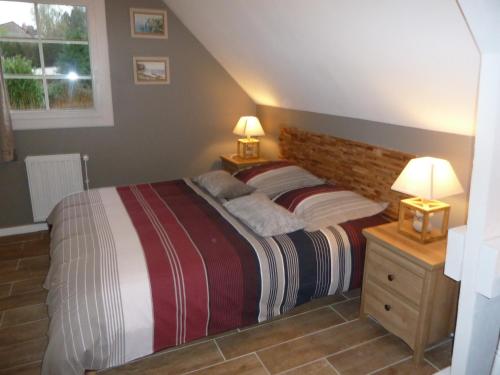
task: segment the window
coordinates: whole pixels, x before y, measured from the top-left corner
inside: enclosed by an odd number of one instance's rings
[[[67,0],[36,2],[8,1],[0,0],[0,53],[2,57],[3,72],[9,96],[14,126],[16,130],[65,127],[100,126],[113,126],[113,120],[104,8],[104,0]]]

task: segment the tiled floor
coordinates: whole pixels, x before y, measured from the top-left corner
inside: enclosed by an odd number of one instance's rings
[[[304,374],[332,375],[347,374],[430,374],[449,365],[451,354],[451,342],[445,342],[428,351],[422,364],[416,368],[411,361],[411,351],[404,343],[371,320],[364,321],[358,320],[359,290],[340,295],[323,298],[299,307],[279,319],[202,340],[162,352],[117,368],[98,373],[103,374],[283,374],[297,375]],[[48,321],[44,301],[47,293],[40,287],[48,268],[48,239],[46,232],[20,237],[0,238],[0,374],[38,374],[45,346]]]

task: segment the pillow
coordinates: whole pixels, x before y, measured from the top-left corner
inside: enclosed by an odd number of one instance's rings
[[[252,193],[255,189],[255,188],[244,183],[237,179],[227,172],[222,170],[217,170],[215,171],[211,171],[194,178],[193,181],[206,190],[214,197],[222,199],[231,199]]]
[[[290,190],[302,187],[313,186],[323,184],[325,181],[317,177],[302,168],[287,161],[276,161],[253,167],[235,173],[235,177],[251,186],[255,187],[257,191],[263,193],[272,198],[281,193]]]
[[[291,213],[287,210],[271,201],[265,194],[259,193],[255,193],[250,195],[234,199],[225,203],[224,206],[228,211],[259,235],[263,237],[273,236],[296,231],[304,228],[305,223],[302,219]]]
[[[388,203],[378,203],[370,200],[354,192],[330,185],[326,184],[320,186],[301,188],[286,192],[274,198],[274,202],[299,216],[307,223],[305,229],[311,231],[352,220],[368,217],[381,213],[387,208]]]

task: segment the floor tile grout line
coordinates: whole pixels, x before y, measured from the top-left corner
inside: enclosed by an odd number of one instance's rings
[[[414,355],[410,355],[408,356],[403,358],[399,360],[382,367],[372,371],[366,374],[367,375],[371,375],[376,374],[376,373],[389,368],[396,365],[404,362],[412,358],[413,356]]]
[[[352,300],[360,299],[360,297],[354,297],[352,298],[346,299],[344,300],[331,303],[330,306],[334,306],[350,302],[354,301]]]
[[[217,362],[207,365],[199,367],[195,369],[189,370],[190,371],[179,373],[182,375],[186,375],[195,373],[199,371],[205,370],[210,368],[228,363],[241,358],[242,357],[249,356],[254,353],[248,353],[243,356],[237,357],[234,358],[229,360],[225,360]]]
[[[426,362],[432,367],[438,371],[440,371],[440,368],[433,363],[427,358],[424,357],[424,361]]]
[[[308,366],[317,362],[319,362],[323,360],[326,360],[326,357],[321,357],[301,364],[282,371],[281,371],[275,374],[278,375],[284,375],[293,371],[296,370],[300,369],[300,368]]]
[[[335,367],[329,360],[325,358],[326,363],[332,368],[337,375],[341,375],[340,371],[338,371]]]
[[[323,328],[319,330],[315,331],[290,339],[283,341],[282,342],[258,349],[257,353],[258,352],[270,349],[283,344],[292,342],[302,338],[326,331],[326,330],[331,329],[335,327],[339,327],[356,321],[360,319],[356,319],[351,321],[342,322],[338,324],[329,326],[330,327]]]
[[[316,308],[299,313],[289,316],[284,317],[278,316],[274,319],[270,321],[265,321],[249,327],[240,329],[239,332],[244,332],[248,331],[262,327],[265,327],[270,324],[273,323],[280,321],[284,321],[313,312],[317,311],[321,309],[327,308],[332,305],[328,304],[326,305],[320,306]]]
[[[428,352],[441,346],[443,346],[454,340],[452,338],[448,338],[431,346],[425,349],[425,352]]]
[[[345,320],[345,322],[346,322],[350,321],[345,317],[331,305],[330,306],[331,310],[338,314],[341,318]]]
[[[269,375],[271,375],[271,372],[270,371],[263,362],[261,358],[260,357],[257,352],[255,352],[253,353],[266,372]]]
[[[326,355],[307,362],[305,362],[301,364],[282,371],[277,374],[284,374],[293,370],[303,367],[321,360],[325,360],[329,363],[328,358],[338,354],[340,354],[347,351],[369,343],[390,335],[390,333],[386,333],[386,334],[367,340],[336,352],[330,353]],[[341,323],[344,324],[346,323]]]
[[[386,333],[386,334],[367,340],[361,343],[359,343],[349,347],[330,354],[324,357],[327,361],[329,357],[331,357],[341,354],[350,350],[355,349],[366,344],[379,340],[390,335],[390,333]]]
[[[213,341],[219,353],[223,359],[225,362],[226,360],[226,358],[218,344],[216,340],[216,339],[211,340]]]

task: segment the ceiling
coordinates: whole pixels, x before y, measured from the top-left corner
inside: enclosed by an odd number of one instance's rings
[[[398,125],[469,135],[474,135],[475,102],[479,70],[479,55],[460,11],[454,0],[172,0],[163,0],[170,8],[256,102],[260,104],[370,120]]]

